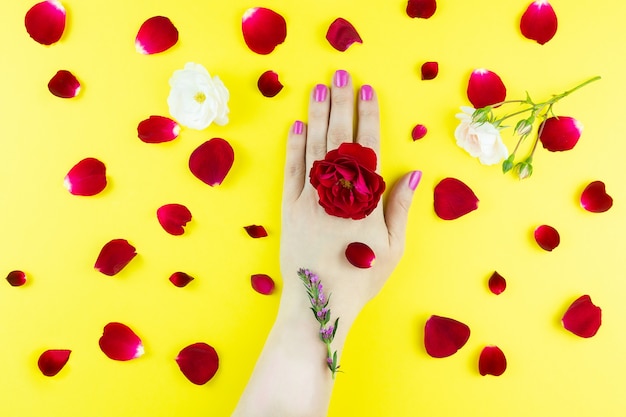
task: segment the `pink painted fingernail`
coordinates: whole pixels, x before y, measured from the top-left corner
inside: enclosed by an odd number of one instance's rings
[[[366,84],[361,87],[360,92],[360,99],[363,101],[370,101],[373,97],[373,88],[369,85]]]
[[[412,172],[409,178],[409,188],[413,191],[415,191],[417,187],[420,182],[422,175],[422,171],[418,170]]]
[[[322,102],[326,100],[328,90],[326,85],[322,84],[317,84],[314,90],[314,100],[318,102]]]
[[[344,70],[337,70],[335,73],[334,78],[334,82],[335,86],[340,88],[346,86],[348,82],[348,77],[349,77],[348,73]]]
[[[295,121],[293,125],[293,133],[297,135],[301,135],[303,132],[304,127],[304,123],[303,122],[298,120],[299,121]]]

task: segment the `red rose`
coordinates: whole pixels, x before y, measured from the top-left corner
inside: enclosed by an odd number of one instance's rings
[[[375,172],[377,161],[376,153],[370,148],[364,147],[356,143],[342,143],[338,149],[332,150],[327,153],[324,160],[314,162],[310,172],[310,182],[317,191],[319,198],[319,203],[328,214],[343,218],[362,219],[371,213],[376,207],[385,188],[385,183],[382,177]]]

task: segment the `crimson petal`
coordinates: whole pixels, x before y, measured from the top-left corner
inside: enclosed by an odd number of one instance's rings
[[[54,95],[61,98],[73,98],[77,96],[80,90],[81,86],[80,82],[77,79],[70,71],[64,70],[59,70],[48,83],[48,90]]]
[[[155,16],[146,20],[141,26],[135,40],[135,46],[138,53],[145,54],[156,54],[167,50],[176,44],[179,36],[178,31],[169,18],[162,16]]]
[[[538,129],[540,133],[540,139],[544,148],[553,152],[570,150],[576,145],[581,135],[584,126],[574,118],[566,116],[555,116],[547,119],[541,123]]]
[[[364,269],[372,267],[375,261],[376,257],[374,252],[369,246],[364,243],[358,242],[353,242],[348,244],[345,251],[345,255],[347,259],[353,266]]]
[[[63,350],[47,350],[41,354],[38,360],[38,366],[43,375],[50,377],[54,376],[59,373],[68,361],[72,350]]]
[[[78,163],[69,171],[64,180],[64,185],[71,194],[82,196],[92,196],[101,192],[107,186],[106,171],[106,166],[100,160],[93,158],[85,158]]]
[[[408,0],[406,11],[407,15],[412,18],[420,18],[427,19],[431,17],[435,12],[437,7],[436,0]]]
[[[184,287],[191,282],[194,278],[186,273],[182,272],[176,272],[171,275],[169,279],[172,284],[180,288]]]
[[[342,52],[347,50],[353,43],[362,43],[362,40],[358,33],[352,24],[343,18],[337,18],[332,22],[327,31],[326,38],[332,47]]]
[[[583,191],[580,199],[581,205],[587,211],[595,213],[607,212],[613,205],[613,200],[611,196],[607,194],[604,183],[601,181],[594,181],[589,184],[586,187]]]
[[[221,138],[214,138],[199,146],[191,155],[189,161],[189,167],[192,173],[200,180],[211,186],[220,185],[230,170],[234,161],[234,151],[230,144],[225,140]]]
[[[12,286],[17,287],[21,286],[25,284],[27,280],[26,278],[26,274],[22,271],[18,270],[14,270],[9,273],[6,278],[7,282]]]
[[[496,73],[486,69],[477,69],[472,72],[469,80],[467,90],[467,95],[469,100],[476,109],[500,103],[506,99],[506,88],[501,79]]]
[[[542,0],[532,2],[523,14],[520,23],[520,28],[523,35],[527,38],[536,41],[542,45],[551,40],[556,33],[558,25],[558,19],[552,7],[548,1]]]
[[[175,359],[181,371],[189,381],[197,385],[203,385],[213,378],[219,367],[219,358],[214,348],[206,343],[199,342],[183,348]]]
[[[271,277],[265,274],[255,274],[251,276],[251,285],[254,290],[261,294],[266,295],[270,295],[274,291],[275,285],[274,281]]]
[[[259,91],[266,97],[273,97],[277,95],[283,88],[283,84],[279,81],[278,74],[273,71],[265,71],[259,78],[257,84]]]
[[[437,77],[439,71],[439,67],[438,62],[425,62],[421,67],[421,79],[424,80],[431,80]]]
[[[415,141],[424,138],[427,133],[427,127],[422,124],[417,124],[412,130],[411,136],[412,136],[413,141]]]
[[[184,227],[192,218],[192,214],[186,206],[179,204],[166,204],[157,209],[157,218],[160,224],[167,233],[178,236],[184,233]]]
[[[505,291],[506,287],[506,282],[505,278],[500,275],[499,273],[494,271],[489,280],[488,283],[489,288],[492,293],[498,295]]]
[[[262,55],[266,55],[272,52],[276,46],[283,43],[286,37],[286,21],[282,16],[273,10],[261,7],[255,7],[247,10],[244,14],[242,20],[242,31],[245,43],[254,52]]]
[[[175,121],[169,118],[157,115],[153,115],[139,123],[137,130],[139,139],[146,143],[160,143],[172,141],[178,137],[181,129],[179,124]]]
[[[99,255],[95,263],[94,268],[105,275],[112,276],[119,272],[137,255],[136,250],[127,240],[121,239],[114,239],[105,244],[101,250]]]
[[[259,225],[252,225],[248,226],[245,226],[244,228],[250,237],[255,238],[261,238],[269,236],[266,230],[263,226]]]
[[[25,26],[27,31],[32,38],[39,43],[45,45],[50,45],[55,43],[60,40],[65,29],[66,21],[66,11],[62,4],[56,0],[48,0],[36,4],[28,10],[25,16]]]
[[[439,182],[434,189],[434,209],[436,213],[441,219],[448,220],[452,220],[460,217],[468,213],[477,209],[479,200],[471,189],[463,182],[455,178],[448,177]]]
[[[136,335],[134,331],[124,324],[115,322],[111,322],[104,327],[103,334],[99,340],[99,346],[106,356],[113,360],[122,361],[126,361],[138,358],[144,354],[144,348],[142,340]]]
[[[589,338],[595,335],[601,325],[602,319],[602,313],[601,308],[593,304],[589,295],[583,295],[573,302],[567,310],[562,319],[562,323],[564,328],[578,336],[585,338]]]
[[[560,243],[560,236],[558,232],[554,227],[547,225],[541,225],[535,229],[534,234],[535,239],[538,245],[543,249],[547,251],[551,251],[557,247]]]
[[[430,356],[437,358],[447,357],[452,355],[465,345],[469,338],[470,334],[470,330],[468,326],[456,320],[450,318],[433,315],[426,321],[425,327],[424,340],[425,349]]]
[[[507,366],[506,358],[502,350],[496,346],[486,346],[481,352],[478,365],[480,374],[484,376],[488,374],[490,375],[499,376],[503,374]]]

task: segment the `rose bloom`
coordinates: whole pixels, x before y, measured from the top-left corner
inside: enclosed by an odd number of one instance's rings
[[[487,122],[481,123],[472,123],[472,115],[476,109],[464,106],[460,108],[464,113],[459,113],[455,116],[461,121],[454,134],[457,145],[464,149],[473,157],[478,157],[480,162],[485,165],[493,165],[508,157],[508,150],[502,140],[499,129]]]
[[[185,65],[184,69],[175,71],[169,81],[171,89],[167,101],[171,115],[183,126],[199,130],[204,129],[214,122],[219,125],[225,125],[228,121],[229,107],[228,109],[229,92],[217,75],[212,77],[202,65],[190,62]]]
[[[382,177],[375,172],[377,161],[375,152],[371,149],[356,143],[342,143],[339,148],[329,151],[326,155],[324,160],[314,162],[310,172],[310,182],[317,191],[319,198],[319,203],[328,214],[342,218],[361,219],[370,214],[376,207],[385,188],[385,183]]]

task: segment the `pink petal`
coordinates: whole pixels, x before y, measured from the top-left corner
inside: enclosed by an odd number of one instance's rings
[[[433,315],[426,321],[425,328],[424,343],[427,353],[431,356],[437,358],[447,357],[452,355],[465,345],[470,335],[470,330],[468,326],[460,322],[450,318]]]
[[[176,44],[179,36],[178,31],[169,18],[162,16],[154,16],[145,21],[141,26],[136,37],[135,44],[137,52],[144,54],[156,54],[167,50]]]
[[[122,361],[126,361],[138,358],[144,354],[144,347],[141,339],[127,326],[121,323],[113,322],[108,324],[104,327],[103,334],[99,340],[100,347],[107,357],[114,360]]]
[[[567,310],[562,319],[562,323],[565,329],[566,329],[578,336],[585,338],[589,338],[595,335],[601,325],[602,319],[602,313],[601,308],[593,304],[589,295],[583,295],[573,302]]]
[[[220,185],[230,170],[234,161],[234,152],[232,147],[226,140],[219,138],[214,138],[199,146],[190,156],[189,167],[192,173],[200,180],[211,186]]]
[[[178,137],[181,129],[179,124],[175,121],[169,118],[161,116],[154,115],[139,123],[137,130],[139,139],[146,143],[160,143],[172,141]]]
[[[272,71],[267,71],[262,74],[258,80],[257,85],[260,92],[266,97],[273,97],[277,95],[283,88],[283,84],[279,81],[278,74]]]
[[[490,291],[494,294],[498,295],[505,291],[506,287],[506,282],[505,278],[501,276],[498,272],[494,272],[490,278],[488,284]]]
[[[343,18],[338,18],[332,22],[327,31],[326,38],[332,47],[342,52],[347,50],[353,43],[362,43],[362,40],[358,33],[352,24]]]
[[[500,77],[494,72],[484,69],[477,69],[472,72],[470,77],[467,89],[467,95],[469,100],[476,109],[500,103],[506,99],[506,89]]]
[[[186,206],[179,204],[168,204],[160,207],[157,211],[157,218],[160,224],[167,233],[177,236],[184,233],[184,227],[188,222],[192,220],[192,214]]]
[[[376,257],[374,252],[369,246],[364,243],[358,242],[351,242],[347,247],[345,251],[345,255],[348,261],[355,267],[364,269],[372,267],[375,261]]]
[[[420,18],[427,19],[431,17],[435,12],[437,7],[436,0],[408,0],[406,11],[407,15],[412,18]]]
[[[124,239],[114,239],[103,246],[93,268],[108,276],[113,276],[122,270],[137,254],[135,248]]]
[[[434,209],[436,213],[441,219],[448,220],[452,220],[460,217],[478,208],[478,199],[472,190],[468,186],[458,179],[449,177],[444,179],[437,184],[434,189]]]
[[[564,151],[572,149],[577,143],[581,135],[583,128],[582,124],[572,117],[562,116],[555,116],[547,119],[541,123],[538,129],[540,133],[540,139],[544,148],[552,152],[559,151]]]
[[[172,284],[180,288],[184,287],[191,282],[194,278],[186,273],[182,272],[176,272],[171,275],[169,279]]]
[[[244,14],[242,20],[242,31],[245,43],[254,52],[259,54],[266,55],[272,52],[276,46],[283,43],[286,37],[286,21],[281,15],[272,10],[261,7],[255,7],[247,10]]]
[[[65,177],[64,184],[68,191],[73,195],[86,196],[92,196],[101,192],[107,186],[106,171],[106,166],[100,161],[94,158],[86,158],[77,163],[68,173]]]
[[[256,274],[251,276],[251,284],[253,289],[257,292],[264,295],[269,295],[274,291],[275,285],[273,279],[267,275],[263,274]]]
[[[80,82],[77,79],[72,73],[66,70],[59,70],[48,83],[48,90],[54,95],[61,98],[73,98],[77,96],[80,90],[81,86]]]
[[[27,280],[26,278],[26,274],[22,271],[18,270],[14,270],[9,273],[6,278],[7,282],[13,287],[17,287],[21,286],[25,284]]]
[[[266,230],[263,226],[257,225],[252,225],[248,226],[245,226],[244,228],[250,237],[255,238],[261,238],[269,236]]]
[[[542,45],[551,40],[557,31],[558,23],[557,17],[550,3],[544,0],[539,0],[530,4],[522,16],[520,24],[520,28],[523,35],[527,38],[536,41]]]
[[[560,243],[560,236],[557,230],[551,226],[547,225],[541,225],[535,229],[534,234],[535,239],[538,245],[543,249],[547,251],[551,251],[557,247]]]
[[[50,377],[54,376],[59,373],[68,361],[72,350],[47,350],[41,354],[38,360],[38,366],[43,375]]]
[[[412,134],[411,134],[413,141],[415,141],[424,138],[427,133],[427,127],[421,124],[417,124],[412,130]]]
[[[606,193],[605,184],[601,181],[595,181],[588,184],[583,191],[580,199],[581,205],[587,211],[595,213],[607,212],[613,205],[613,200],[611,196]]]
[[[506,369],[507,365],[506,357],[505,356],[501,349],[496,346],[486,346],[481,352],[478,365],[480,374],[484,376],[488,374],[490,375],[499,376],[503,374]]]
[[[438,62],[425,62],[421,67],[421,79],[424,80],[431,80],[437,77],[439,69],[439,67]]]
[[[219,358],[214,348],[207,344],[200,342],[188,346],[182,349],[175,359],[181,371],[189,381],[197,385],[203,385],[213,378],[219,367]]]
[[[56,43],[62,37],[66,23],[66,11],[62,4],[56,0],[48,0],[36,4],[25,14],[25,26],[27,31],[32,38],[39,43],[45,45],[50,45]]]

